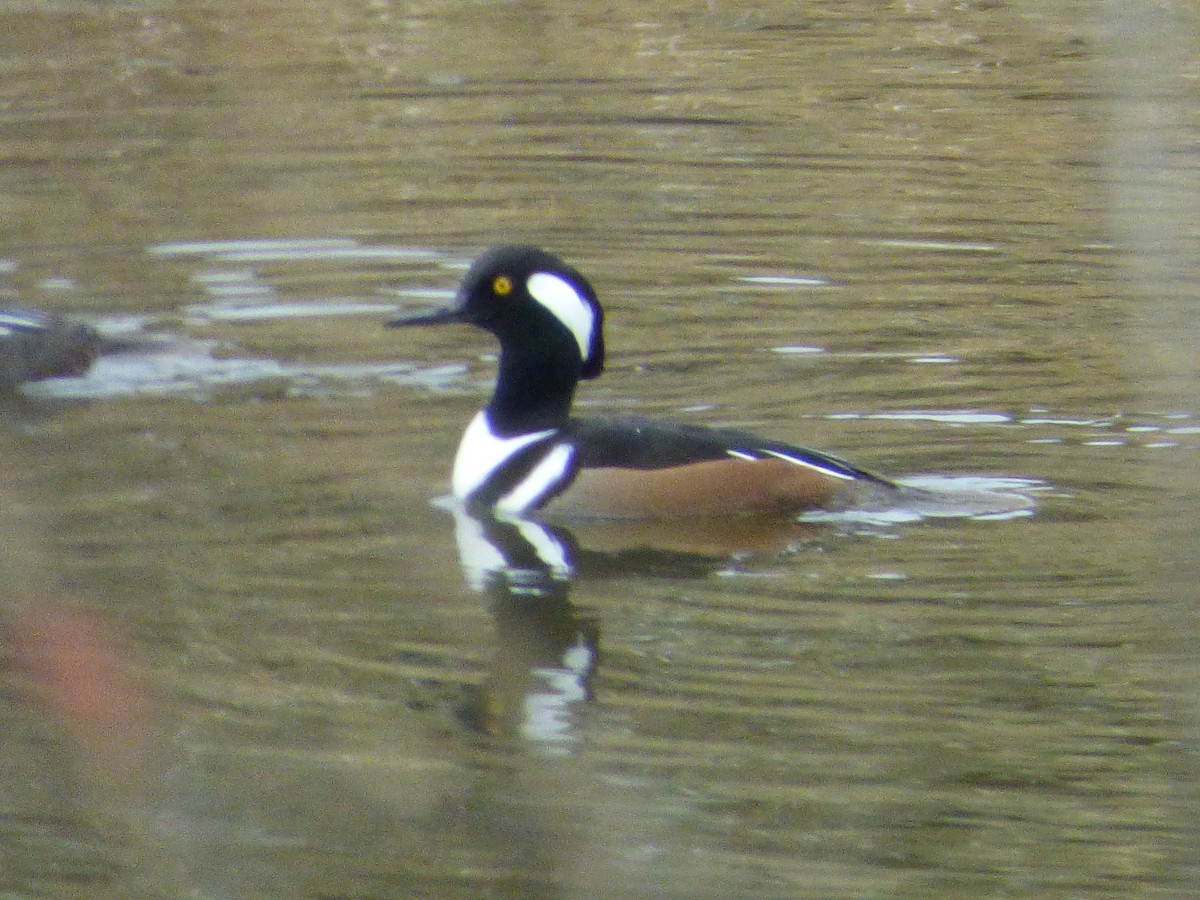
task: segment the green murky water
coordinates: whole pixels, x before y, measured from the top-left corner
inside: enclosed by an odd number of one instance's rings
[[[70,729],[39,712],[14,664],[1,694],[0,890],[13,897],[1146,897],[1189,893],[1196,846],[1194,536],[1200,404],[1190,380],[1196,121],[1188,10],[1137,24],[1176,37],[1151,65],[1129,66],[1117,51],[1139,45],[1090,4],[430,4],[0,4],[0,290],[4,298],[187,339],[152,359],[104,361],[84,382],[41,385],[7,438],[12,596],[68,597],[101,613],[119,635],[156,708],[151,746],[135,755],[77,747]],[[581,404],[746,428],[832,451],[888,474],[1017,478],[1039,498],[1035,516],[1005,521],[840,522],[775,529],[582,529],[572,536],[573,577],[515,586],[463,572],[453,517],[437,507],[460,431],[489,391],[495,348],[486,336],[454,329],[402,334],[379,327],[390,307],[436,303],[483,246],[516,241],[548,245],[592,277],[607,308],[611,365]],[[1135,256],[1145,219],[1174,235],[1164,258]],[[1160,132],[1167,150],[1138,170],[1140,139]],[[48,396],[89,398],[45,412]]]

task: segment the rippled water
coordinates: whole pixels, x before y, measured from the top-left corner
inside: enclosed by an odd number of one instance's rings
[[[15,897],[566,897],[1161,896],[1191,893],[1196,838],[1194,536],[1200,430],[1191,324],[1196,122],[1191,10],[1157,10],[1132,23],[1084,4],[486,4],[446,2],[398,6],[0,4],[0,299],[73,313],[138,346],[100,361],[86,378],[41,382],[8,408],[6,525],[12,635],[0,704],[0,891]],[[489,392],[497,348],[486,335],[455,329],[398,333],[381,327],[392,309],[442,303],[480,248],[517,240],[549,246],[593,278],[608,313],[609,372],[580,391],[581,407],[748,428],[922,483],[1011,489],[1036,499],[1033,515],[997,520],[903,516],[545,529],[457,518],[439,502],[460,431]],[[28,647],[62,651],[39,669]]]

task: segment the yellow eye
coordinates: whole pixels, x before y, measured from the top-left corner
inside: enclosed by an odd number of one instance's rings
[[[514,288],[511,280],[508,276],[500,275],[494,279],[492,285],[493,293],[498,296],[506,296],[510,294]]]

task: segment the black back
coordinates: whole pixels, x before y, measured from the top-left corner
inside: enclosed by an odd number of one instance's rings
[[[822,468],[841,475],[891,486],[890,481],[830,454],[784,443],[765,440],[755,435],[733,429],[712,428],[658,421],[636,417],[571,419],[565,433],[576,445],[576,463],[582,467],[615,467],[641,469],[660,469],[700,462],[730,459],[731,454],[756,459],[785,458]]]

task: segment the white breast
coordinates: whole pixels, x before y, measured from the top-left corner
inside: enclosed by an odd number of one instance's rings
[[[492,430],[486,411],[480,411],[473,419],[464,433],[457,452],[452,472],[452,494],[461,501],[469,497],[488,481],[489,477],[525,447],[551,436],[556,432],[552,429],[506,438],[497,436]]]
[[[574,449],[570,444],[550,441],[557,433],[556,428],[505,438],[495,434],[485,411],[480,411],[470,423],[459,446],[452,473],[452,494],[460,501],[468,501],[482,488],[496,479],[502,487],[493,507],[497,513],[520,516],[538,507],[571,473]],[[542,455],[523,476],[506,484],[514,475],[503,470],[520,452],[543,441],[545,446],[536,450]]]

